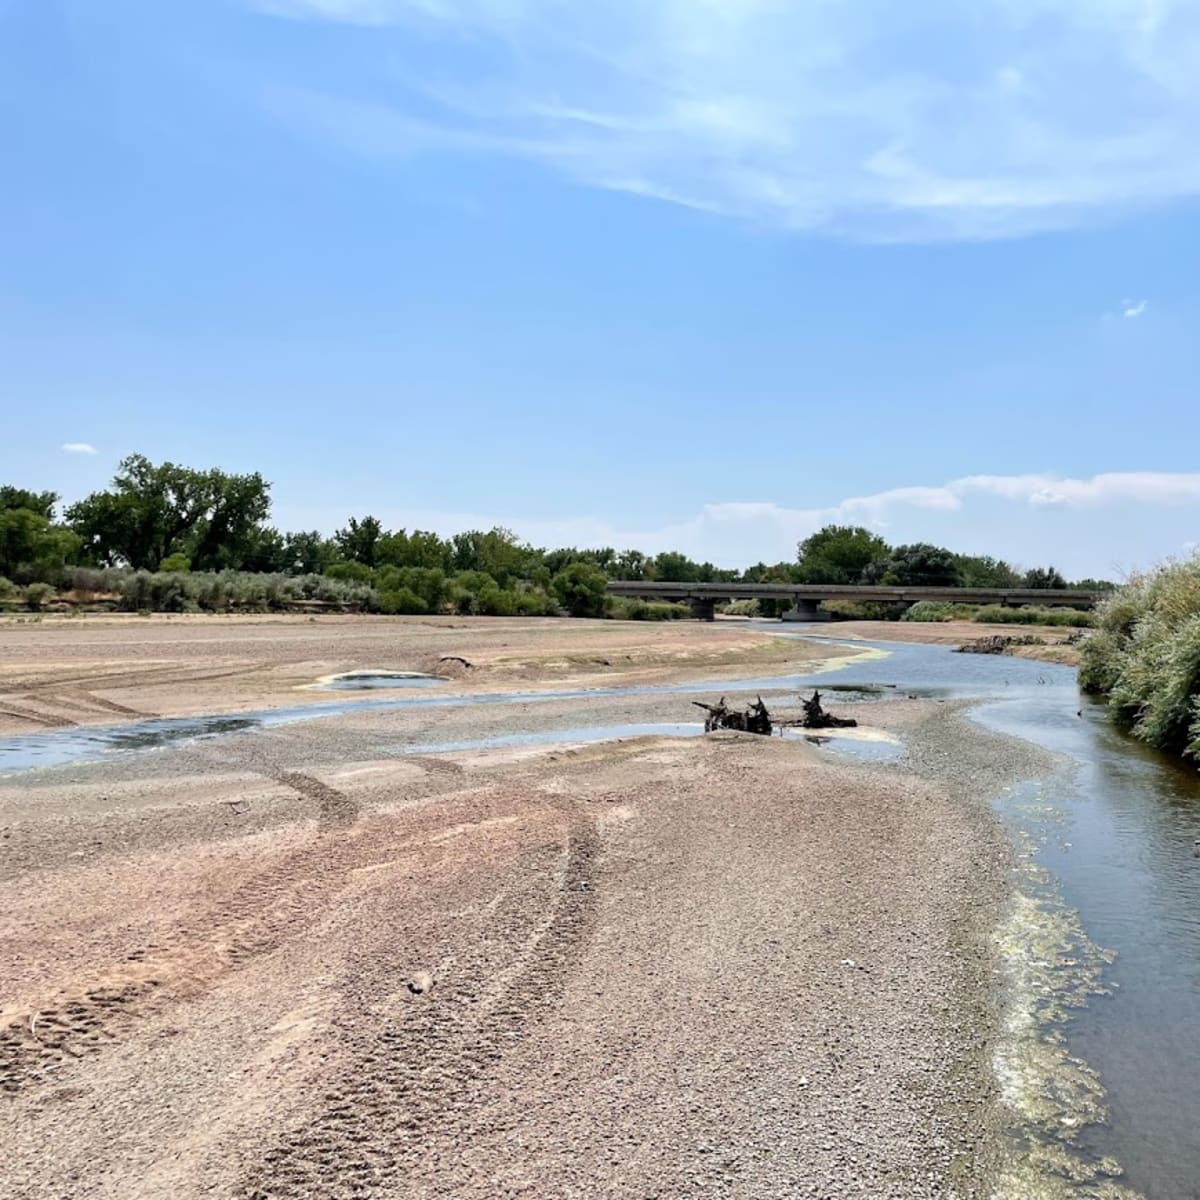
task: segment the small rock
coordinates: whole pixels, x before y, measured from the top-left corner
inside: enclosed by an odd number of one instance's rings
[[[429,991],[434,983],[434,976],[428,971],[422,970],[417,972],[408,980],[406,985],[410,993],[419,995]]]

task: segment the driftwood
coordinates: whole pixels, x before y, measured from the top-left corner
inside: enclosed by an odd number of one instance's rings
[[[745,712],[729,708],[723,696],[716,706],[695,701],[691,702],[706,711],[705,732],[717,730],[734,730],[768,736],[773,732],[773,725],[768,711],[760,696]]]
[[[999,655],[1006,654],[1012,642],[1012,638],[1004,635],[995,635],[977,639],[959,646],[956,652],[963,653]]]
[[[844,728],[857,727],[857,720],[837,717],[825,711],[821,704],[821,695],[819,691],[814,691],[813,697],[809,700],[801,700],[805,715],[801,722],[802,726],[809,729]]]

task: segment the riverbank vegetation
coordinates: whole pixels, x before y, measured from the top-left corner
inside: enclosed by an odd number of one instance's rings
[[[605,592],[608,581],[792,583],[1051,588],[1068,585],[1052,566],[1023,571],[1001,560],[922,543],[893,546],[862,526],[827,526],[800,543],[795,561],[725,569],[672,550],[650,555],[634,549],[534,548],[503,528],[452,534],[388,529],[375,516],[352,517],[330,537],[318,531],[283,532],[270,524],[270,484],[260,475],[195,469],[134,454],[122,461],[110,486],[63,508],[54,492],[0,486],[0,609],[41,611],[97,608],[129,611],[196,612],[330,610],[420,614],[609,616],[637,620],[667,620],[690,615],[686,606],[612,597]],[[841,601],[828,605],[834,615],[850,619],[898,619],[902,606]],[[788,602],[763,600],[730,605],[731,612],[774,617]]]
[[[1097,614],[1097,629],[1084,643],[1079,682],[1086,691],[1105,696],[1111,717],[1141,740],[1162,750],[1200,760],[1200,556],[1135,577],[1102,605]]]
[[[1087,628],[1093,624],[1092,613],[1072,608],[1050,608],[1034,606],[1009,607],[998,605],[975,605],[923,600],[909,607],[900,618],[908,622],[939,622],[966,620],[989,624],[1014,624]]]

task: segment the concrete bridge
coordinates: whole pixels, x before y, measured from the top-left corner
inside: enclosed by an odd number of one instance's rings
[[[1083,590],[1059,589],[1003,589],[987,588],[815,585],[764,583],[686,583],[639,581],[613,581],[608,584],[609,594],[633,598],[689,603],[696,619],[714,620],[716,602],[761,599],[790,602],[791,606],[782,619],[796,621],[814,621],[828,618],[817,609],[822,601],[835,599],[884,602],[911,605],[921,600],[945,601],[953,603],[1012,606],[1033,605],[1041,607],[1063,606],[1089,610],[1106,593]]]

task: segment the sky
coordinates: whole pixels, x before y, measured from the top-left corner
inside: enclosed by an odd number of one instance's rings
[[[105,485],[125,454],[266,475],[280,528],[334,530],[352,514],[443,533],[502,524],[534,543],[673,549],[726,566],[793,559],[797,541],[828,521],[868,524],[893,543],[923,541],[1109,579],[1193,549],[1200,536],[1200,0],[501,0],[0,0],[0,480],[76,498]]]

